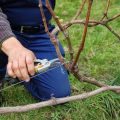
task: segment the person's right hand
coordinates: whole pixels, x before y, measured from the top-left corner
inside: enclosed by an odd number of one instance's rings
[[[27,82],[30,80],[30,76],[29,75],[33,76],[35,74],[34,65],[35,56],[33,52],[29,50],[22,46],[22,45],[16,38],[12,37],[3,42],[2,47],[3,48],[1,48],[4,53],[8,56],[8,60],[7,69],[8,75],[14,78],[18,77],[21,80],[23,80]]]

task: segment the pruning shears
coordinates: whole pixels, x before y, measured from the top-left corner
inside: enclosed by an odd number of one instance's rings
[[[41,72],[41,74],[47,71],[48,70],[49,70],[60,65],[61,65],[61,64],[58,58],[50,60],[46,59],[37,59],[34,61],[35,67],[35,69],[36,75],[30,77],[31,78],[35,77],[38,73],[39,75]],[[7,87],[0,90],[0,92],[1,92],[12,87],[22,83],[25,81],[21,81],[19,82],[18,82]],[[8,77],[9,79],[9,76]]]
[[[60,64],[60,62],[58,58],[50,60],[46,59],[37,59],[34,61],[35,65],[35,70],[36,74],[39,73],[47,71],[47,70],[56,66]]]

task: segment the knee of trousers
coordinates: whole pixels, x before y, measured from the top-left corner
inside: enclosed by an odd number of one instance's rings
[[[71,91],[69,82],[68,77],[67,71],[65,70],[63,66],[58,66],[60,67],[57,67],[51,70],[48,70],[47,72],[40,74],[39,74],[33,78],[32,78],[30,82],[26,83],[24,83],[25,87],[32,95],[32,96],[41,101],[42,99],[42,101],[47,100],[53,97],[58,98],[69,96],[70,96]]]

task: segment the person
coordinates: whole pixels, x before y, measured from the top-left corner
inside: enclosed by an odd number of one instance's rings
[[[52,97],[60,98],[61,97],[65,97],[70,95],[70,86],[67,72],[63,65],[59,66],[58,66],[41,74],[39,74],[35,75],[34,64],[34,60],[37,59],[46,59],[51,60],[57,58],[57,56],[54,45],[51,42],[49,37],[45,31],[41,16],[40,10],[38,6],[39,4],[39,0],[0,0],[0,43],[1,47],[0,54],[0,79],[2,79],[5,75],[7,70],[8,75],[14,78],[19,78],[19,79],[24,81],[24,85],[26,89],[30,92],[33,97],[41,101],[50,99]],[[45,0],[42,0],[43,7],[44,11],[46,17],[49,30],[50,31],[51,31],[55,28],[54,27],[51,23],[51,19],[52,17],[45,5]],[[61,52],[64,57],[66,55],[65,54],[61,44],[59,42],[59,47]],[[50,0],[50,4],[54,10],[55,4],[55,0]],[[34,76],[31,79],[30,76]]]

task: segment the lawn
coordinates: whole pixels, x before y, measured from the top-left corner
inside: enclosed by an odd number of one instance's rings
[[[24,113],[12,114],[1,115],[0,120],[56,120],[120,120],[120,95],[110,92],[106,92],[99,95],[89,98],[85,100],[77,101],[55,106],[49,107],[44,108]],[[115,84],[120,85],[120,41],[104,27],[100,26],[88,28],[88,32],[86,41],[85,48],[82,54],[81,54],[79,67],[82,74],[90,77],[95,78],[100,81],[111,85]],[[6,100],[3,104],[3,106],[12,106],[29,104],[38,102],[31,97],[24,88],[24,87],[19,85],[10,89],[5,91],[4,94]],[[57,0],[56,4],[56,8],[55,10],[58,16],[65,21],[70,20],[74,15],[82,0]],[[77,80],[70,74],[70,80],[71,86],[77,89],[72,92],[73,95],[96,89],[96,87],[92,85],[85,83],[81,83]],[[83,29],[83,25],[77,25],[79,26],[74,26],[69,29],[70,36],[74,47],[74,51],[76,52],[80,41]],[[103,13],[107,0],[94,0],[92,11],[91,19],[99,19]],[[120,12],[120,0],[111,0],[111,6],[109,12],[109,17],[110,17]],[[120,18],[109,24],[118,32],[120,34]],[[66,46],[63,41],[64,37],[60,33],[59,38],[61,42],[66,49]],[[80,18],[85,18],[86,6],[83,13]],[[66,55],[67,57],[67,52]]]

